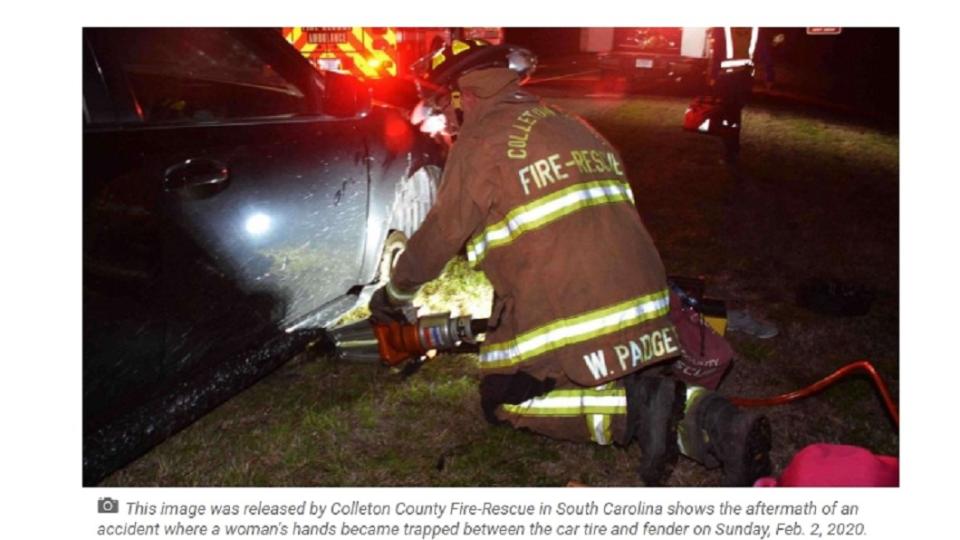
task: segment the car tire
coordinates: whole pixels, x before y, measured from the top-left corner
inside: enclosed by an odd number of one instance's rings
[[[436,199],[437,192],[439,188],[441,169],[434,165],[428,165],[420,168],[407,178],[398,183],[394,208],[389,229],[403,232],[408,239],[419,228]]]
[[[393,268],[402,253],[405,251],[407,243],[407,237],[402,231],[391,231],[385,240],[381,257],[377,269],[377,274],[375,280],[378,287],[383,286],[388,282]]]

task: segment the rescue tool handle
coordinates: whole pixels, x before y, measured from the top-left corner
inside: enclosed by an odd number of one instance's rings
[[[395,321],[387,323],[377,323],[370,321],[377,343],[378,353],[383,363],[389,366],[396,366],[409,359],[421,357],[431,350],[475,352],[476,348],[475,336],[487,331],[488,319],[477,319],[466,321],[469,317],[448,318],[447,313],[436,316],[423,317],[416,323],[403,324]]]
[[[488,329],[488,323],[489,319],[484,318],[482,319],[473,319],[470,324],[471,331],[473,335],[481,334],[485,333]]]

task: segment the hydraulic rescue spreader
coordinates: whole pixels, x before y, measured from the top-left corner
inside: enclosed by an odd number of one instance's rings
[[[392,322],[388,324],[378,324],[366,319],[332,330],[331,335],[339,358],[348,361],[373,362],[378,361],[392,367],[409,360],[421,362],[430,351],[453,352],[472,352],[477,350],[477,336],[487,330],[488,319],[474,319],[469,316],[451,317],[448,312],[423,316],[410,323]]]

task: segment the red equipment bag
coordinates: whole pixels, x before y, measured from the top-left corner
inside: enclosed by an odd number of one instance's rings
[[[703,315],[691,307],[685,305],[676,292],[670,291],[670,311],[669,316],[677,332],[683,353],[673,364],[674,377],[690,385],[702,386],[714,391],[731,364],[734,352],[730,344],[704,321]]]
[[[683,120],[683,129],[687,131],[709,135],[722,136],[739,130],[740,126],[735,119],[727,118],[727,111],[722,100],[718,97],[708,96],[695,97],[685,112]]]
[[[809,445],[795,455],[779,479],[768,477],[759,478],[753,485],[756,487],[894,487],[899,485],[899,458],[874,454],[866,448],[848,445],[818,443]]]

